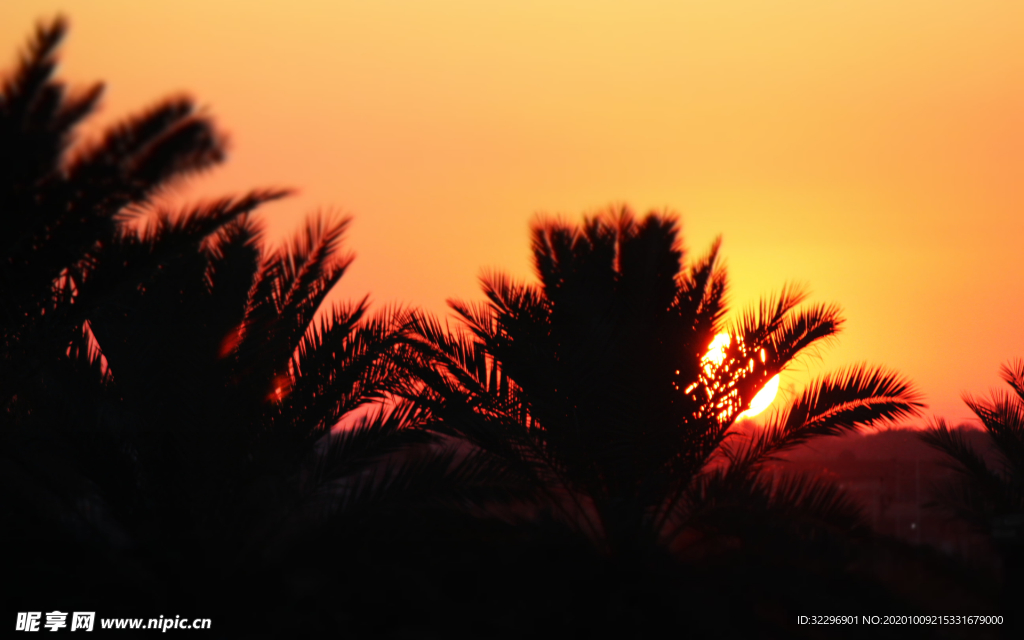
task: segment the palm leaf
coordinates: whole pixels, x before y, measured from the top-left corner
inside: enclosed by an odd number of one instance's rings
[[[775,413],[767,424],[755,435],[749,438],[742,445],[729,444],[723,447],[723,453],[737,472],[746,474],[779,453],[804,443],[815,437],[832,436],[917,415],[924,406],[919,393],[910,382],[901,376],[884,368],[858,365],[815,379],[790,406]]]

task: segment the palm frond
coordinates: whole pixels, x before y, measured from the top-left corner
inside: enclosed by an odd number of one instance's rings
[[[820,534],[824,530],[861,534],[868,529],[861,506],[846,492],[834,482],[824,477],[806,474],[750,475],[742,477],[721,468],[700,474],[688,488],[684,500],[678,502],[673,513],[662,521],[661,536],[666,544],[678,546],[686,532],[700,531],[717,535],[738,536],[749,544],[780,531],[801,537]]]
[[[955,476],[933,488],[934,506],[944,508],[982,532],[991,532],[994,516],[1018,513],[1024,508],[1024,487],[1020,481],[1020,474],[1005,466],[1002,472],[989,466],[985,458],[968,443],[961,429],[950,429],[944,420],[938,418],[932,428],[922,432],[919,436],[924,442],[946,456],[942,464],[955,472]]]
[[[39,23],[36,28],[36,32],[20,58],[18,68],[3,82],[3,89],[0,95],[0,113],[12,119],[24,116],[52,76],[56,66],[56,52],[67,33],[68,25],[66,18],[59,16],[49,23]]]
[[[155,245],[177,237],[186,238],[193,242],[202,242],[225,225],[241,216],[249,214],[261,205],[289,196],[291,191],[280,189],[252,190],[242,197],[225,197],[202,204],[191,206],[175,215],[165,212],[158,213],[154,224],[146,226],[139,240]],[[122,232],[122,237],[126,237],[131,231]]]
[[[209,119],[198,115],[190,99],[183,97],[166,99],[139,115],[112,126],[98,141],[85,145],[70,162],[67,171],[70,182],[78,186],[79,192],[75,198],[76,206],[82,208],[97,207],[108,216],[120,213],[127,204],[145,202],[153,192],[173,179],[201,171],[224,160],[224,141]]]
[[[204,240],[203,247],[208,263],[204,277],[214,310],[211,324],[217,324],[222,337],[221,357],[225,357],[233,351],[240,340],[245,307],[260,263],[260,245],[262,230],[248,214],[243,214],[224,225]]]
[[[484,402],[493,388],[488,386],[494,365],[493,359],[489,357],[483,345],[462,331],[452,331],[430,316],[420,315],[415,320],[414,331],[420,338],[418,343],[427,359],[414,365],[418,376],[424,379],[428,387],[447,394],[451,399],[462,398],[474,405]],[[471,314],[469,307],[461,309],[460,313]]]
[[[1001,377],[1010,385],[1020,400],[1024,403],[1024,359],[1017,359],[1001,366],[1000,373]]]
[[[287,192],[267,190],[251,192],[240,198],[225,198],[191,208],[176,216],[161,212],[153,224],[140,231],[123,228],[117,236],[99,247],[84,268],[78,280],[79,294],[77,303],[82,314],[92,309],[117,307],[124,303],[118,300],[124,296],[135,297],[139,289],[176,261],[196,258],[200,248],[210,237],[234,221],[246,215],[262,204],[285,196]],[[208,284],[211,272],[203,275]],[[242,233],[241,229],[227,233],[236,234]],[[235,241],[249,242],[238,237]]]
[[[627,210],[620,212],[617,228],[617,242],[615,269],[618,275],[618,291],[623,303],[635,308],[646,317],[663,313],[672,305],[678,294],[677,277],[682,267],[683,251],[678,240],[679,220],[673,215],[647,216],[638,222]]]
[[[841,311],[837,305],[820,304],[789,314],[785,318],[770,335],[766,347],[772,360],[783,367],[809,346],[836,335],[842,327]]]
[[[396,365],[395,350],[405,341],[410,321],[408,312],[400,309],[386,310],[367,321],[360,322],[366,308],[366,300],[354,306],[335,307],[330,318],[325,318],[308,330],[291,360],[292,388],[281,403],[281,419],[297,431],[330,428],[344,415],[372,401],[384,399],[405,385],[405,371]]]
[[[517,326],[545,323],[550,312],[543,297],[535,287],[515,282],[501,274],[491,274],[481,279],[483,290],[493,309],[479,308],[475,309],[453,300],[450,305],[483,340],[494,337],[494,330],[489,320],[493,318],[503,325],[504,330],[514,334]]]
[[[279,310],[284,313],[288,310],[312,306],[314,313],[321,299],[340,278],[352,260],[352,256],[339,256],[338,251],[342,237],[351,220],[347,218],[331,221],[321,216],[317,216],[307,222],[303,230],[276,256],[272,258],[282,264],[278,295]]]
[[[796,307],[806,299],[808,293],[802,288],[790,284],[785,286],[779,293],[762,299],[756,308],[750,308],[743,312],[732,333],[742,336],[747,343],[753,346],[759,346],[765,343],[771,335],[781,328],[789,315]]]
[[[342,481],[322,491],[328,498],[323,502],[325,515],[343,516],[347,522],[357,522],[364,519],[393,513],[398,510],[405,512],[435,508],[471,510],[479,516],[495,507],[530,498],[531,492],[523,489],[517,474],[509,471],[503,460],[483,451],[462,452],[458,447],[449,446],[438,449],[419,447],[403,459],[389,459],[376,468]]]
[[[95,111],[104,92],[104,87],[102,83],[96,83],[85,89],[74,91],[66,95],[62,105],[54,117],[55,130],[65,133],[61,147],[61,151],[66,151],[73,141],[71,137],[74,127],[81,123],[85,118]]]
[[[1004,469],[1007,474],[1016,474],[1024,480],[1024,404],[1016,394],[1011,395],[998,392],[994,392],[988,401],[965,394],[964,401],[983,423],[1004,462]]]
[[[777,481],[773,483],[769,508],[784,516],[805,519],[809,519],[845,530],[863,529],[867,528],[862,507],[836,483],[820,477],[806,474],[782,474]]]
[[[711,334],[716,330],[725,310],[724,305],[724,297],[726,289],[726,273],[719,263],[719,254],[721,247],[721,237],[715,239],[707,253],[693,264],[679,278],[679,286],[673,307],[681,318],[692,318],[696,320],[694,329],[698,332]]]
[[[251,292],[244,333],[251,337],[244,345],[249,363],[263,362],[267,371],[281,372],[297,348],[326,296],[342,276],[353,257],[336,255],[341,238],[348,223],[348,219],[333,221],[317,218],[307,224],[302,233],[284,248],[269,256],[262,264]]]
[[[302,480],[302,493],[309,494],[329,483],[367,470],[369,465],[415,445],[432,443],[437,438],[426,431],[415,427],[422,422],[423,410],[408,401],[392,407],[380,407],[351,426],[325,435],[312,454]]]
[[[858,365],[815,379],[790,406],[775,413],[769,421],[757,434],[746,439],[741,444],[727,443],[722,450],[735,473],[747,474],[775,455],[805,442],[814,437],[832,436],[866,427],[874,426],[918,415],[923,407],[920,394],[907,379],[884,368]]]
[[[921,396],[912,383],[904,377],[883,367],[870,367],[866,365],[855,365],[824,376],[811,383],[798,400],[791,404],[785,416],[778,421],[791,436],[793,444],[812,436],[837,435],[845,431],[918,415],[925,405],[921,401]]]
[[[18,66],[4,81],[0,93],[0,162],[4,168],[4,181],[21,190],[30,190],[48,178],[53,179],[61,168],[62,156],[71,143],[74,127],[95,109],[102,91],[102,84],[95,84],[84,90],[69,93],[62,83],[53,80],[57,59],[57,51],[67,32],[67,21],[59,16],[48,23],[40,23],[33,38],[20,58]],[[45,219],[42,224],[47,225],[51,220]]]
[[[961,430],[951,430],[944,419],[938,418],[932,428],[922,431],[919,435],[920,439],[930,446],[946,455],[947,459],[941,463],[965,478],[971,478],[977,485],[995,488],[999,486],[999,477],[988,465],[985,460],[966,440]]]

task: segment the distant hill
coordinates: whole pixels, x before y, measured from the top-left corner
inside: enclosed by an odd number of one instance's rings
[[[835,481],[862,506],[865,519],[877,533],[896,537],[913,544],[928,545],[950,556],[958,556],[980,566],[994,567],[996,559],[987,537],[971,530],[967,525],[941,510],[928,506],[935,486],[951,480],[954,473],[945,463],[945,457],[919,439],[920,428],[904,427],[818,439],[787,453],[770,468],[777,473],[802,473]],[[994,451],[987,433],[971,425],[957,427],[975,450],[992,461]]]
[[[882,461],[890,460],[911,461],[917,460],[938,462],[942,460],[943,456],[921,441],[918,435],[922,429],[913,427],[897,427],[877,431],[849,434],[837,437],[819,438],[784,455],[784,459],[796,461],[837,459],[841,457],[847,460]],[[963,424],[956,428],[972,446],[984,456],[989,457],[993,455],[990,439],[985,431],[968,424]]]

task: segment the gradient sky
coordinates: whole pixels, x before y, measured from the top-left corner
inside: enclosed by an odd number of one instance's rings
[[[377,306],[397,301],[444,313],[446,297],[479,298],[477,277],[487,268],[530,277],[528,225],[539,211],[575,219],[613,203],[680,213],[687,247],[700,253],[721,233],[736,310],[792,281],[807,285],[814,300],[839,302],[849,320],[837,343],[800,367],[813,373],[860,361],[890,365],[919,383],[932,413],[956,420],[970,416],[958,396],[999,386],[998,366],[1024,354],[1024,7],[1020,0],[763,0],[504,1],[179,0],[171,3],[130,0],[3,0],[0,19],[1,66],[8,69],[36,21],[63,11],[73,22],[61,72],[74,83],[102,80],[109,85],[99,123],[111,121],[173,92],[189,92],[214,115],[233,140],[227,165],[187,185],[180,194],[192,198],[267,186],[296,186],[300,195],[263,210],[272,239],[300,226],[304,214],[322,210],[354,215],[347,243],[358,257],[339,289],[344,298],[370,293]]]

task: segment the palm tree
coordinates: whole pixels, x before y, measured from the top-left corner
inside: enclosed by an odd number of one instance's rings
[[[83,323],[85,308],[71,303],[99,245],[116,233],[119,213],[143,209],[155,193],[177,180],[205,169],[223,160],[223,140],[208,119],[199,115],[188,97],[167,98],[145,112],[110,127],[97,141],[75,145],[75,129],[97,106],[103,89],[99,83],[80,91],[71,91],[52,78],[56,63],[56,52],[67,31],[67,23],[60,18],[40,25],[17,66],[0,88],[0,300],[0,413],[13,420],[29,387],[40,384],[52,362],[74,343]]]
[[[950,429],[944,420],[938,419],[934,428],[920,434],[924,441],[947,456],[949,467],[957,473],[953,481],[943,486],[937,496],[937,503],[982,532],[999,539],[1020,540],[1024,534],[1024,359],[1002,366],[1000,375],[1011,387],[1012,393],[994,393],[990,400],[965,395],[964,400],[981,422],[991,441],[995,460],[989,460],[966,441],[960,430]]]
[[[101,360],[88,358],[94,347],[86,322],[88,310],[76,295],[99,247],[116,233],[119,213],[145,208],[155,194],[174,181],[214,165],[223,158],[223,140],[208,119],[198,115],[190,99],[176,96],[109,128],[95,141],[80,143],[75,138],[75,129],[97,106],[103,89],[99,84],[74,92],[53,78],[57,50],[68,28],[61,17],[38,27],[24,54],[0,86],[0,447],[4,460],[4,529],[20,540],[27,552],[8,559],[7,575],[20,576],[28,598],[33,594],[29,587],[53,582],[36,576],[61,575],[68,581],[108,573],[113,586],[126,574],[109,563],[95,564],[95,545],[123,545],[125,538],[96,497],[95,487],[76,462],[80,441],[92,437],[82,432],[94,407],[102,407],[103,371]],[[66,437],[67,432],[78,432],[78,441]],[[108,474],[118,471],[114,465],[104,467]]]
[[[580,226],[542,220],[533,226],[533,254],[539,285],[517,283],[499,274],[483,278],[486,305],[451,304],[469,331],[448,331],[434,320],[422,319],[419,329],[426,358],[415,366],[424,388],[409,393],[432,413],[431,428],[501,462],[533,491],[539,502],[606,550],[619,553],[651,548],[694,549],[709,530],[733,530],[755,512],[792,521],[794,513],[847,530],[859,523],[858,508],[833,486],[800,477],[774,482],[758,472],[778,453],[818,436],[827,436],[916,414],[922,405],[910,382],[884,369],[859,365],[818,379],[747,439],[729,430],[757,392],[807,348],[838,333],[842,320],[836,306],[819,304],[797,309],[806,296],[790,286],[741,316],[728,331],[732,339],[719,358],[707,358],[710,343],[724,329],[726,274],[719,262],[719,243],[686,268],[674,217],[651,214],[639,220],[623,208],[588,219]]]
[[[980,421],[991,442],[990,457],[972,447],[959,429],[951,429],[944,420],[938,418],[933,428],[922,433],[920,438],[946,456],[946,464],[955,474],[950,480],[935,487],[933,506],[943,509],[990,537],[1003,559],[1003,610],[1008,615],[1017,608],[1024,591],[1024,360],[1016,360],[1001,367],[1001,377],[1012,388],[1012,393],[994,392],[989,399],[966,395],[964,401]],[[1011,618],[1008,622],[1020,630],[1021,624]]]
[[[0,410],[5,525],[29,552],[5,571],[25,583],[25,596],[54,595],[55,582],[32,576],[59,575],[71,600],[118,592],[125,602],[164,590],[201,602],[200,592],[212,598],[232,571],[254,571],[271,541],[286,546],[296,525],[341,511],[361,509],[394,498],[416,478],[456,485],[462,469],[449,454],[424,457],[428,472],[417,475],[391,457],[428,440],[426,433],[405,428],[417,419],[412,407],[370,409],[403,379],[390,354],[403,339],[408,313],[391,309],[368,318],[367,301],[321,309],[352,258],[339,252],[347,220],[314,219],[287,247],[267,252],[250,211],[286,193],[267,189],[173,213],[153,210],[151,196],[173,181],[222,160],[222,143],[209,120],[196,115],[189,99],[175,98],[112,128],[95,143],[72,146],[75,126],[98,104],[99,86],[71,96],[51,76],[66,23],[60,19],[41,27],[0,96]],[[344,415],[367,412],[344,434],[330,433]],[[148,225],[125,223],[143,212],[152,217]]]

